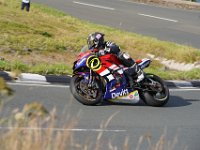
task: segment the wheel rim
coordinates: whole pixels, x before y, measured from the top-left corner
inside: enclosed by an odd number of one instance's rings
[[[165,101],[167,99],[168,95],[167,96],[166,92],[157,92],[159,93],[155,93],[153,96],[155,100],[160,101]]]
[[[88,100],[89,101],[96,101],[97,96],[98,98],[99,93],[98,88],[94,89],[92,89],[88,88],[88,86],[86,82],[85,82],[83,78],[77,78],[75,81],[75,88],[77,92],[79,95],[80,96],[84,99]],[[97,83],[96,85],[98,85]]]

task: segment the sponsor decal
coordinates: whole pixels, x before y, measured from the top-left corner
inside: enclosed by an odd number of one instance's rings
[[[113,93],[111,95],[112,99],[116,99],[115,98],[128,95],[129,93],[128,89],[123,89],[119,92]]]
[[[129,97],[131,99],[135,98],[134,97],[134,95],[130,94]]]
[[[135,97],[139,95],[138,91],[134,91],[134,95]]]

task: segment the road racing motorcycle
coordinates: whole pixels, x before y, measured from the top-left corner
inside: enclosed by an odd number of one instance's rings
[[[103,101],[108,101],[118,103],[130,103],[135,104],[142,100],[144,101],[144,103],[150,106],[160,107],[164,105],[168,102],[169,98],[169,89],[161,78],[153,74],[147,73],[144,72],[144,78],[141,82],[137,83],[135,82],[133,87],[128,87],[128,79],[124,73],[124,71],[128,67],[123,66],[117,57],[113,54],[108,54],[100,56],[98,54],[95,50],[89,50],[84,47],[79,54],[73,66],[73,75],[70,82],[70,89],[72,94],[76,100],[85,105],[93,105],[102,104]],[[149,59],[145,58],[143,59],[135,61],[142,70],[143,70],[149,66],[152,60]],[[120,79],[120,85],[117,87],[115,87],[117,79]]]

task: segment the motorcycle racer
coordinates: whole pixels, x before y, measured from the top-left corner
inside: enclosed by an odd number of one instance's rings
[[[94,49],[98,51],[98,55],[100,56],[105,55],[111,53],[111,54],[115,54],[117,57],[126,68],[127,66],[127,68],[124,72],[129,81],[130,87],[133,87],[134,83],[133,78],[133,76],[136,82],[140,82],[144,79],[144,75],[142,70],[139,68],[137,64],[127,53],[121,52],[120,47],[113,42],[111,41],[104,41],[104,34],[99,32],[94,32],[88,36],[87,43],[89,49],[92,50]],[[120,76],[116,75],[118,74],[113,73],[114,76],[117,81],[116,85],[119,84],[120,84]]]

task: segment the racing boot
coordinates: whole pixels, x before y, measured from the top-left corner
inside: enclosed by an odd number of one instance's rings
[[[133,65],[126,70],[124,72],[126,76],[129,81],[128,88],[133,88],[134,86],[134,82],[138,82],[138,83],[142,81],[144,78],[144,74],[143,72],[140,68],[135,62]]]
[[[142,81],[144,78],[144,74],[142,70],[140,68],[139,71],[138,70],[136,77],[137,75],[137,79],[136,82],[138,82],[138,83]]]

